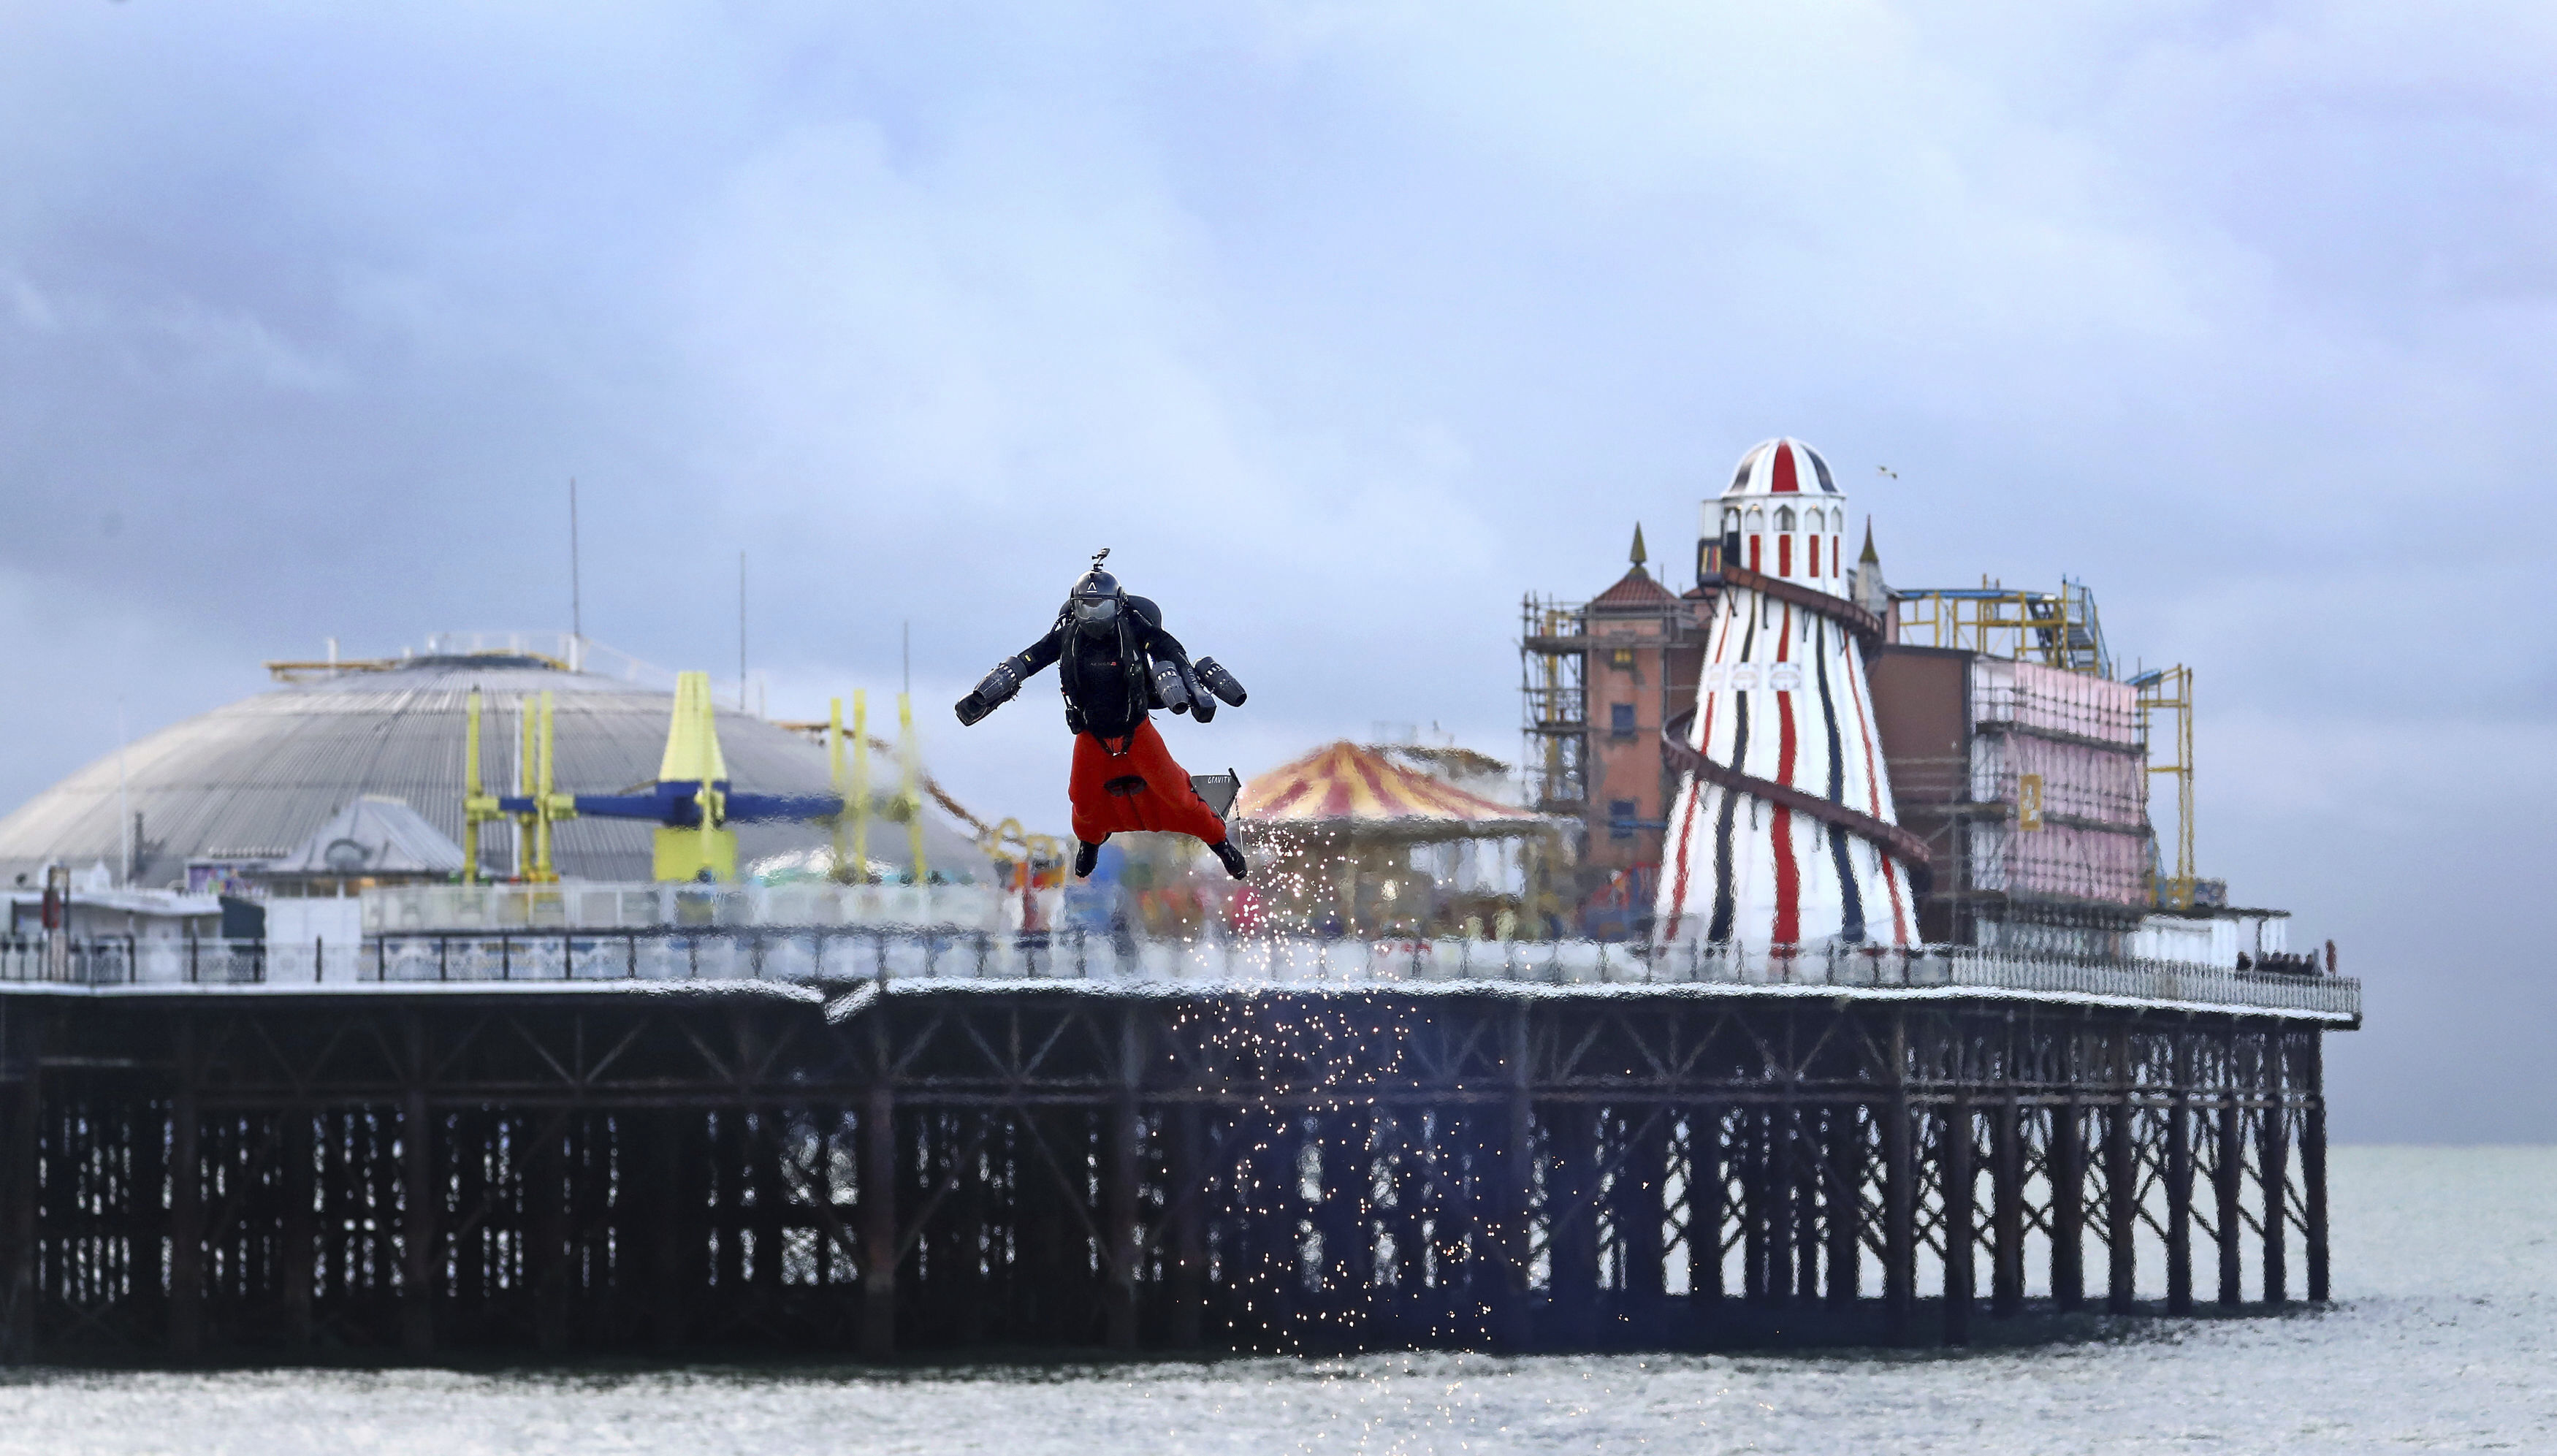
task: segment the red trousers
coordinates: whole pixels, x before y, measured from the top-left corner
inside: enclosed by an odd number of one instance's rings
[[[1188,774],[1172,759],[1154,725],[1145,720],[1125,737],[1107,740],[1087,731],[1076,738],[1070,785],[1073,832],[1079,841],[1097,844],[1117,832],[1165,831],[1186,834],[1213,846],[1227,839],[1226,827],[1191,787]]]

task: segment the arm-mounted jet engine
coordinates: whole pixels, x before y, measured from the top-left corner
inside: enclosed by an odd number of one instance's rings
[[[994,710],[1016,695],[1021,683],[1021,673],[1015,660],[1007,658],[986,675],[979,685],[955,705],[956,714],[963,726],[973,726]]]
[[[1247,700],[1248,694],[1236,678],[1212,657],[1202,657],[1193,665],[1198,682],[1228,706],[1241,707]]]

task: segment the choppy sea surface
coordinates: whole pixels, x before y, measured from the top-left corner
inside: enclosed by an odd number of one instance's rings
[[[1964,1353],[1498,1359],[1466,1356],[918,1370],[688,1368],[604,1374],[397,1372],[95,1373],[39,1369],[0,1377],[0,1453],[611,1453],[996,1452],[1006,1456],[1235,1453],[1961,1452],[1966,1453],[2557,1451],[2557,1148],[2362,1148],[2333,1151],[2336,1304],[2323,1310],[2250,1320],[2131,1320],[2118,1335],[2076,1343]]]

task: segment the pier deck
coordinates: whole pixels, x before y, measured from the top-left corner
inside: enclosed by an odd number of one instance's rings
[[[2305,1296],[2328,1293],[2322,1035],[2358,1023],[2357,986],[2338,980],[1961,958],[1672,961],[1574,951],[1445,966],[1435,948],[1275,948],[1260,969],[1103,941],[961,970],[984,946],[870,946],[871,975],[607,976],[580,936],[487,978],[446,944],[442,980],[414,979],[417,945],[383,945],[351,976],[228,983],[0,983],[0,1352],[10,1359],[430,1357],[462,1351],[841,1351],[872,1356],[974,1349],[1700,1348],[1781,1340],[1959,1341],[2031,1309],[2247,1307]],[[730,944],[768,974],[788,955]]]

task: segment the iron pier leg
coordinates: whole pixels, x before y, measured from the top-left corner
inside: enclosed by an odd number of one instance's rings
[[[1695,1328],[1709,1334],[1725,1292],[1723,1261],[1726,1212],[1725,1155],[1725,1112],[1718,1105],[1690,1108],[1687,1119],[1688,1174],[1688,1221],[1686,1239],[1690,1300],[1696,1310]]]
[[[1843,1314],[1853,1311],[1860,1294],[1861,1222],[1864,1151],[1855,1104],[1833,1102],[1826,1111],[1826,1134],[1823,1173],[1826,1239],[1826,1302],[1831,1311]]]
[[[649,1237],[652,1286],[649,1301],[652,1342],[659,1352],[672,1352],[684,1344],[688,1308],[701,1282],[700,1256],[707,1240],[700,1221],[705,1195],[698,1176],[708,1151],[700,1111],[681,1110],[653,1115],[641,1123],[652,1134],[647,1162],[653,1166],[653,1207]]]
[[[537,1120],[534,1144],[527,1150],[525,1181],[526,1258],[533,1297],[535,1347],[545,1353],[563,1352],[569,1346],[570,1263],[567,1251],[570,1192],[564,1144],[569,1133],[564,1119],[548,1118]],[[770,1251],[760,1246],[755,1251],[757,1265],[770,1258]]]
[[[1780,1307],[1790,1301],[1795,1289],[1796,1266],[1795,1241],[1800,1180],[1797,1168],[1799,1145],[1799,1106],[1789,1101],[1768,1110],[1764,1160],[1761,1178],[1761,1211],[1766,1233],[1766,1298],[1769,1305]]]
[[[968,1348],[980,1348],[988,1341],[989,1319],[997,1295],[992,1270],[998,1258],[989,1217],[988,1161],[999,1155],[1001,1115],[993,1110],[979,1110],[964,1119],[978,1144],[976,1153],[963,1152],[958,1177],[957,1221],[961,1240],[963,1302],[958,1323],[961,1343]]]
[[[2052,1242],[2052,1283],[2055,1306],[2063,1311],[2076,1311],[2084,1302],[2083,1245],[2086,1159],[2084,1148],[2083,1108],[2072,1099],[2052,1107],[2049,1150]]]
[[[2224,1092],[2219,1115],[2215,1172],[2219,1268],[2219,1303],[2232,1309],[2242,1304],[2240,1256],[2242,1232],[2239,1198],[2242,1174],[2241,1112],[2233,1043],[2223,1070]]]
[[[2172,1058],[2173,1085],[2168,1115],[2166,1188],[2168,1203],[2167,1238],[2167,1311],[2173,1315],[2190,1315],[2194,1309],[2192,1244],[2192,1199],[2195,1173],[2192,1140],[2193,1111],[2191,1097],[2193,1074],[2192,1038],[2187,1031],[2175,1031]]]
[[[1795,1217],[1795,1290],[1801,1303],[1816,1304],[1820,1297],[1818,1276],[1822,1240],[1819,1166],[1822,1146],[1819,1109],[1798,1105],[1794,1108],[1791,1163],[1795,1175],[1792,1192]]]
[[[439,1191],[434,1175],[434,1143],[425,1083],[429,1070],[426,1030],[422,1018],[413,1013],[407,1017],[408,1082],[404,1094],[400,1132],[403,1160],[400,1194],[403,1210],[401,1330],[403,1347],[411,1354],[428,1354],[435,1347],[434,1312],[438,1280],[436,1200]]]
[[[2134,1159],[2133,1128],[2136,1112],[2127,1083],[2127,1038],[2117,1034],[2115,1045],[2117,1077],[2121,1079],[2104,1121],[2106,1182],[2107,1310],[2115,1315],[2132,1313],[2135,1307],[2135,1234],[2138,1223],[2137,1177]]]
[[[1479,1267],[1471,1254],[1482,1232],[1474,1218],[1475,1208],[1468,1194],[1470,1169],[1480,1167],[1475,1151],[1478,1123],[1456,1106],[1441,1105],[1426,1114],[1427,1160],[1424,1179],[1425,1200],[1420,1213],[1427,1221],[1424,1246],[1434,1264],[1434,1283],[1421,1292],[1431,1341],[1463,1348],[1480,1348],[1484,1341]]]
[[[1946,1344],[1967,1345],[1974,1290],[1975,1210],[1974,1132],[1971,1107],[1966,1096],[1957,1092],[1943,1114],[1942,1172],[1943,1181],[1945,1261],[1943,1294]]]
[[[0,1196],[5,1196],[5,1209],[0,1209],[0,1365],[33,1363],[37,1353],[35,1317],[38,1295],[43,1102],[39,1063],[43,1039],[40,1027],[13,1005],[0,1020],[0,1034],[7,1037],[6,1057],[20,1066],[20,1078],[8,1091],[0,1136],[6,1139],[5,1169],[0,1169]],[[148,1196],[157,1196],[155,1180],[143,1184]],[[151,1117],[147,1124],[156,1141],[157,1118]]]
[[[873,1008],[876,1054],[874,1077],[861,1122],[862,1148],[860,1194],[864,1252],[861,1353],[870,1360],[891,1358],[896,1348],[896,1276],[898,1235],[895,1187],[898,1174],[894,1093],[888,1080],[892,1067],[881,1008]]]
[[[1535,1214],[1531,1042],[1528,1007],[1522,1002],[1507,1009],[1506,1069],[1511,1077],[1508,1117],[1503,1131],[1499,1184],[1500,1207],[1498,1225],[1504,1270],[1503,1305],[1496,1317],[1495,1347],[1512,1351],[1524,1350],[1530,1342],[1529,1320],[1531,1224]]]
[[[1665,1111],[1655,1120],[1650,1109],[1637,1106],[1626,1110],[1617,1121],[1619,1138],[1627,1139],[1616,1183],[1616,1226],[1625,1273],[1619,1328],[1648,1344],[1657,1339],[1665,1287],[1664,1205],[1670,1116]]]
[[[1383,1337],[1403,1344],[1423,1342],[1438,1329],[1436,1313],[1425,1306],[1432,1292],[1426,1281],[1431,1259],[1425,1222],[1430,1199],[1429,1172],[1435,1161],[1431,1154],[1428,1112],[1409,1104],[1395,1109],[1380,1125],[1386,1129],[1383,1146],[1391,1161],[1392,1208],[1385,1218],[1386,1242],[1393,1252],[1391,1288],[1381,1287],[1374,1296],[1384,1317]]]
[[[1325,1345],[1359,1341],[1373,1290],[1373,1229],[1369,1219],[1369,1181],[1367,1122],[1357,1111],[1337,1106],[1310,1118],[1319,1196],[1308,1212],[1321,1253],[1316,1284],[1305,1293],[1321,1312],[1303,1327]]]
[[[316,1143],[313,1113],[307,1108],[290,1108],[279,1115],[283,1121],[282,1217],[280,1221],[282,1291],[288,1345],[298,1349],[309,1347],[314,1334],[313,1305],[316,1264],[315,1197],[316,1193]]]
[[[1549,1158],[1547,1187],[1550,1267],[1549,1300],[1555,1334],[1574,1348],[1587,1348],[1594,1334],[1598,1273],[1593,1125],[1598,1114],[1588,1103],[1548,1103],[1546,1112]]]
[[[2263,1254],[2262,1258],[2263,1296],[2267,1304],[2278,1305],[2287,1301],[2286,1235],[2289,1213],[2287,1124],[2289,1097],[2285,1083],[2282,1033],[2266,1034],[2263,1061],[2265,1102],[2259,1116],[2259,1172],[2262,1213]]]
[[[201,1354],[203,1345],[202,1306],[204,1288],[202,1236],[201,1119],[198,1097],[194,1026],[191,1018],[182,1020],[178,1029],[177,1074],[179,1081],[172,1100],[169,1226],[170,1249],[169,1331],[172,1352],[184,1359]]]
[[[2330,1270],[2326,1105],[2323,1098],[2322,1031],[2314,1029],[2300,1034],[2300,1087],[2305,1096],[2305,1116],[2300,1149],[2306,1214],[2307,1298],[2312,1302],[2325,1303],[2330,1297]]]
[[[319,1273],[315,1289],[315,1306],[342,1318],[350,1310],[346,1299],[352,1287],[355,1260],[350,1257],[349,1205],[356,1191],[355,1163],[350,1156],[351,1125],[360,1115],[336,1109],[323,1109],[317,1117],[320,1153],[318,1200],[320,1237]],[[156,1176],[148,1186],[158,1186]]]
[[[448,1142],[447,1164],[454,1172],[456,1210],[468,1221],[471,1211],[490,1207],[492,1165],[499,1166],[491,1156],[494,1129],[504,1118],[479,1107],[454,1112],[447,1117]],[[466,1233],[457,1225],[448,1250],[452,1286],[449,1299],[457,1316],[465,1325],[483,1320],[490,1291],[488,1223],[485,1219]]]
[[[715,1323],[734,1323],[742,1313],[741,1296],[748,1268],[743,1253],[742,1228],[748,1206],[744,1190],[747,1177],[747,1145],[742,1109],[732,1103],[716,1109],[709,1144],[709,1165],[713,1171],[708,1218],[715,1243],[706,1299],[713,1307]]]
[[[1171,1223],[1171,1265],[1170,1345],[1176,1350],[1195,1351],[1203,1345],[1204,1307],[1207,1290],[1207,1207],[1209,1174],[1204,1129],[1204,1109],[1194,1102],[1184,1102],[1167,1111],[1169,1179],[1166,1193]]]
[[[1908,1035],[1904,1018],[1893,1017],[1888,1075],[1891,1086],[1886,1098],[1876,1105],[1876,1114],[1882,1121],[1886,1163],[1885,1206],[1885,1294],[1887,1338],[1894,1343],[1906,1343],[1914,1333],[1917,1188],[1911,1115],[1906,1082]]]
[[[1991,1315],[2011,1319],[2021,1312],[2024,1293],[2022,1113],[2012,1086],[1993,1107],[1991,1159],[1992,1282]]]
[[[1238,1333],[1262,1349],[1294,1350],[1292,1328],[1300,1285],[1296,1247],[1298,1116],[1290,1109],[1248,1113],[1235,1129],[1247,1191],[1237,1198],[1238,1264],[1234,1290]],[[1524,1237],[1512,1238],[1511,1229],[1524,1227],[1524,1193],[1509,1186],[1516,1162],[1505,1152],[1500,1161],[1502,1186],[1492,1194],[1499,1202],[1501,1238],[1499,1320],[1519,1319],[1518,1339],[1524,1340],[1523,1294],[1511,1295],[1512,1285],[1524,1291],[1525,1265],[1510,1262],[1515,1252],[1523,1260]],[[1513,1338],[1506,1322],[1495,1339]]]
[[[788,1202],[783,1160],[790,1156],[787,1116],[782,1108],[770,1104],[752,1111],[760,1135],[749,1140],[744,1147],[755,1198],[751,1222],[753,1258],[751,1303],[769,1319],[781,1306],[784,1255],[783,1214]]]
[[[1119,1078],[1109,1110],[1104,1141],[1105,1273],[1108,1280],[1104,1333],[1109,1349],[1134,1352],[1139,1344],[1139,1261],[1143,1246],[1139,1212],[1141,1146],[1144,1131],[1136,1094],[1142,1067],[1142,1036],[1133,1006],[1120,1008]]]
[[[1774,1298],[1771,1277],[1770,1228],[1775,1218],[1770,1206],[1773,1183],[1775,1111],[1765,1106],[1743,1106],[1739,1112],[1740,1138],[1735,1148],[1740,1173],[1743,1298],[1753,1307],[1766,1307]]]

